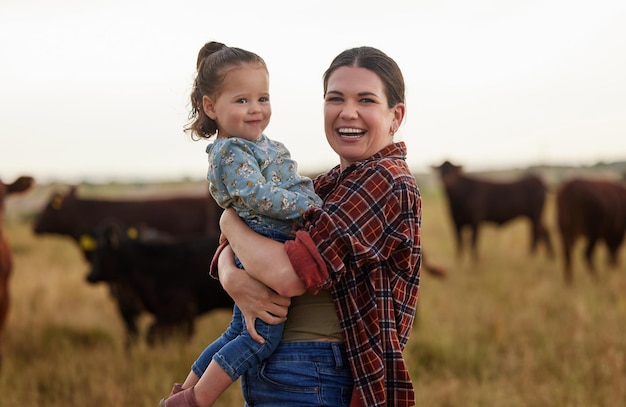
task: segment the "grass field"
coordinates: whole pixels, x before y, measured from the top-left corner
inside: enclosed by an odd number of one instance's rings
[[[602,246],[597,254],[599,281],[595,281],[585,272],[581,259],[581,246],[577,246],[573,286],[564,286],[560,258],[549,258],[543,250],[531,257],[528,252],[528,226],[521,220],[500,228],[485,226],[479,242],[481,257],[476,265],[466,257],[457,259],[446,204],[437,187],[424,191],[423,244],[431,261],[448,269],[448,277],[442,281],[423,272],[417,320],[405,353],[417,392],[419,407],[549,406],[612,407],[626,404],[626,246],[621,251],[622,266],[617,271],[605,267],[606,251]],[[6,228],[15,254],[15,268],[11,282],[13,297],[6,335],[4,366],[0,374],[0,407],[27,406],[65,407],[74,406],[157,406],[160,399],[168,394],[173,382],[183,380],[198,353],[226,327],[231,315],[223,310],[199,318],[196,335],[190,343],[174,342],[153,349],[141,344],[128,353],[123,349],[124,330],[105,285],[89,285],[85,280],[87,266],[74,244],[61,237],[35,237],[31,231],[34,212],[44,200],[45,192],[37,189],[11,203]],[[243,406],[238,382],[230,388],[216,406]],[[551,232],[555,232],[553,203],[550,199],[546,216]],[[147,316],[141,321],[144,328],[149,320]]]

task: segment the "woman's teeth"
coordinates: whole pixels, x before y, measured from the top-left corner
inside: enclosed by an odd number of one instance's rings
[[[338,132],[340,136],[347,137],[358,137],[362,136],[365,132],[365,131],[361,129],[351,128],[341,128],[336,131]]]

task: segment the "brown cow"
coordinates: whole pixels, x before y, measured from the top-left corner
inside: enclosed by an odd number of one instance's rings
[[[86,260],[91,263],[92,250],[80,242],[84,232],[91,231],[100,226],[103,221],[113,221],[154,229],[165,234],[182,237],[205,236],[219,237],[219,217],[222,210],[208,194],[201,196],[179,197],[151,199],[130,199],[126,200],[108,199],[85,199],[77,197],[76,187],[72,187],[65,195],[55,191],[33,227],[36,234],[56,234],[71,237],[79,246]],[[137,318],[145,311],[142,303],[135,290],[122,281],[110,281],[108,285],[126,329],[127,335],[127,346],[135,342],[138,336]]]
[[[77,241],[83,231],[92,229],[105,219],[110,219],[128,224],[138,225],[142,224],[149,228],[155,229],[176,236],[195,236],[206,235],[219,236],[219,217],[222,211],[209,194],[198,196],[145,199],[130,199],[126,200],[112,199],[89,199],[79,198],[76,193],[76,187],[72,187],[67,194],[53,193],[47,205],[38,218],[34,228],[36,234],[50,233],[70,236]]]
[[[471,247],[474,260],[478,258],[477,242],[480,224],[484,222],[493,222],[500,225],[519,217],[525,217],[529,219],[532,231],[531,252],[535,252],[540,241],[545,244],[549,254],[554,254],[548,231],[542,220],[542,215],[546,194],[546,187],[540,178],[530,175],[512,182],[494,182],[464,175],[462,171],[462,166],[457,166],[447,161],[441,165],[431,167],[438,171],[445,188],[449,206],[450,213],[454,223],[457,243],[457,255],[461,256],[463,249],[463,230],[466,225],[471,229]]]
[[[589,272],[597,279],[597,274],[593,262],[593,253],[598,242],[604,241],[608,249],[610,266],[617,267],[618,263],[618,250],[624,239],[626,231],[626,187],[615,182],[596,180],[575,179],[566,182],[560,187],[557,193],[557,210],[558,226],[563,247],[564,263],[564,278],[566,283],[571,284],[573,280],[571,260],[572,247],[579,237],[587,238],[585,257]]]
[[[10,297],[9,286],[9,278],[12,271],[13,262],[11,249],[4,229],[4,206],[5,198],[9,195],[15,193],[23,192],[31,188],[34,184],[34,178],[23,175],[11,184],[5,184],[0,179],[0,367],[2,363],[3,335],[4,328],[8,315]]]

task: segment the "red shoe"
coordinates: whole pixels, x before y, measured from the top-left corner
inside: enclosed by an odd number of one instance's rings
[[[160,402],[160,407],[200,407],[197,403],[195,399],[194,394],[193,387],[191,387],[180,391],[179,391],[166,399],[162,399]]]
[[[183,390],[182,385],[181,383],[175,383],[172,388],[171,392],[168,397],[170,397],[177,393],[181,392]]]

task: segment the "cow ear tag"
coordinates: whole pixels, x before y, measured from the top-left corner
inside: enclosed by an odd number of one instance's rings
[[[127,229],[127,237],[132,240],[136,240],[138,237],[138,233],[139,235],[137,228],[132,227]]]
[[[80,247],[85,251],[94,251],[96,246],[96,242],[94,238],[90,235],[86,234],[84,234],[80,236],[79,243]]]

